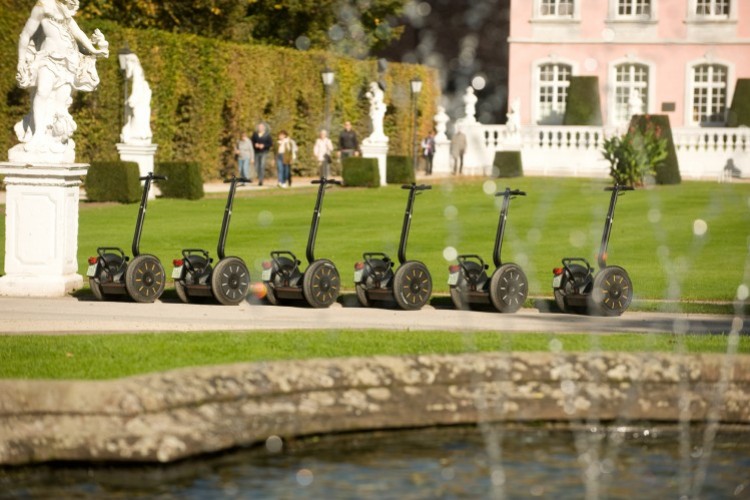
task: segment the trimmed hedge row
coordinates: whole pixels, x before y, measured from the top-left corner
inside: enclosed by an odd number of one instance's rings
[[[740,78],[737,81],[729,113],[729,121],[728,125],[732,127],[745,126],[750,126],[750,78]]]
[[[349,157],[342,160],[343,168],[342,176],[344,185],[348,187],[378,187],[380,184],[380,177],[377,159],[373,158],[353,157]]]
[[[493,162],[493,174],[501,178],[522,177],[523,175],[522,159],[520,151],[496,151]]]
[[[409,184],[415,182],[415,175],[413,167],[412,157],[406,156],[397,156],[388,156],[386,162],[386,182],[389,184]]]
[[[204,194],[203,183],[201,175],[201,167],[199,163],[195,162],[158,162],[155,167],[155,174],[167,177],[167,180],[161,180],[157,183],[163,197],[168,198],[179,198],[193,200],[203,198]]]
[[[562,125],[579,126],[599,126],[603,123],[602,118],[599,88],[599,81],[597,76],[575,76],[570,78],[570,83],[567,91],[566,106]]]
[[[139,165],[134,162],[110,161],[112,162],[95,162],[90,165],[85,180],[85,187],[87,200],[93,202],[108,202],[135,203],[141,199],[142,191],[139,179]]]
[[[676,149],[674,143],[669,119],[668,115],[634,115],[631,119],[629,130],[638,130],[644,134],[650,123],[657,129],[658,135],[667,140],[667,157],[662,164],[656,167],[656,171],[655,180],[657,184],[666,185],[681,184],[681,177]]]

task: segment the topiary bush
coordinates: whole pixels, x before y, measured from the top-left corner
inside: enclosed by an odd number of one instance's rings
[[[380,177],[377,159],[373,158],[351,157],[343,159],[343,169],[342,176],[344,185],[351,187],[378,187],[380,184]]]
[[[598,76],[575,76],[570,78],[570,83],[567,91],[566,106],[563,121],[563,125],[576,126],[598,126],[602,125],[602,117],[599,90]]]
[[[502,178],[518,177],[522,177],[523,173],[521,152],[516,150],[517,151],[496,151],[493,162],[493,173]]]
[[[141,199],[142,191],[139,179],[139,165],[134,162],[110,161],[108,162],[93,162],[90,166],[84,182],[87,200],[93,202],[108,202],[135,203]]]
[[[386,182],[389,184],[407,184],[415,182],[415,175],[413,167],[412,158],[407,156],[397,156],[388,156],[386,162]]]
[[[663,185],[681,184],[681,177],[678,160],[670,125],[669,118],[667,115],[634,115],[631,120],[627,134],[634,134],[636,133],[645,134],[650,127],[652,127],[657,137],[662,138],[666,141],[666,152],[667,156],[661,164],[655,166],[655,183]]]
[[[750,126],[750,78],[740,78],[737,81],[729,113],[728,125],[731,127],[746,126]]]
[[[194,200],[200,199],[204,196],[203,183],[201,175],[201,167],[199,163],[195,162],[161,162],[156,164],[155,173],[159,175],[167,176],[167,180],[163,180],[159,181],[158,185],[163,197],[170,198],[180,198]]]
[[[653,123],[649,123],[643,132],[636,130],[632,130],[621,136],[616,135],[606,139],[603,144],[603,156],[610,164],[610,175],[617,185],[638,186],[643,185],[645,178],[655,175],[656,169],[662,165],[667,155],[667,142],[657,130]]]

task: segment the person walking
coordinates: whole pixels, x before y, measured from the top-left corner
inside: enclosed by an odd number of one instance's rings
[[[313,154],[320,166],[320,176],[328,178],[330,174],[330,165],[332,160],[333,146],[332,141],[328,137],[327,130],[321,130],[318,138],[317,138],[313,148]]]
[[[346,121],[344,125],[344,130],[342,130],[339,136],[339,149],[342,160],[351,156],[358,156],[359,145],[356,133],[353,129],[350,121]]]
[[[239,140],[235,148],[235,153],[237,156],[239,174],[240,178],[251,179],[250,164],[252,163],[253,149],[253,144],[247,133],[243,131]],[[243,183],[240,185],[244,185],[244,181]]]
[[[265,163],[268,153],[272,150],[273,144],[272,138],[270,134],[267,130],[265,124],[261,122],[258,125],[256,130],[253,134],[251,139],[255,155],[254,160],[259,186],[263,185],[265,170]]]
[[[433,160],[435,152],[435,132],[431,130],[426,138],[421,143],[423,157],[425,158],[425,171],[426,175],[432,175],[432,170]]]
[[[294,159],[294,145],[286,130],[281,130],[278,136],[276,160],[278,180],[278,187],[283,188],[289,187],[291,180],[291,165]]]
[[[463,165],[463,160],[466,149],[467,143],[465,134],[461,130],[460,128],[457,128],[455,133],[452,138],[450,144],[450,153],[453,165],[452,171],[453,175],[460,174],[462,173]]]

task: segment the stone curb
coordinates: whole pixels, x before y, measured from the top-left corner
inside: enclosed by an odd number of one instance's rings
[[[610,353],[604,354],[494,353],[439,356],[353,358],[272,362],[192,368],[109,381],[44,381],[8,380],[0,382],[0,464],[16,465],[52,461],[102,462],[107,461],[165,462],[265,441],[270,436],[290,437],[327,433],[476,423],[482,421],[678,421],[682,419],[750,424],[750,356],[703,355],[691,356]]]

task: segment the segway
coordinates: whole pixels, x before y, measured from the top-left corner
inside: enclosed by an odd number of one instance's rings
[[[553,287],[556,304],[562,312],[585,312],[607,316],[618,316],[627,310],[633,298],[633,287],[627,272],[621,266],[607,266],[607,249],[611,232],[617,198],[625,191],[633,190],[632,187],[617,185],[604,189],[612,193],[599,251],[597,258],[599,270],[594,277],[593,269],[585,258],[562,258],[562,267],[553,269]]]
[[[217,302],[224,305],[237,305],[245,299],[250,285],[250,273],[242,258],[232,256],[227,257],[224,252],[231,216],[236,187],[238,182],[250,182],[247,178],[234,178],[224,181],[230,184],[228,195],[217,246],[218,263],[212,268],[213,259],[209,255],[209,251],[202,249],[182,249],[182,258],[173,260],[174,268],[172,274],[177,295],[185,303],[200,297],[214,297]]]
[[[513,263],[503,263],[501,259],[501,252],[510,201],[514,196],[526,196],[525,191],[506,189],[494,195],[504,197],[500,213],[493,254],[493,261],[496,268],[490,279],[487,274],[488,266],[480,256],[475,254],[465,254],[457,256],[458,264],[449,266],[449,277],[448,281],[452,302],[457,309],[468,309],[471,304],[486,304],[491,303],[499,311],[505,313],[512,313],[517,311],[524,303],[528,295],[528,280],[521,267]]]
[[[131,248],[133,256],[132,262],[120,247],[97,247],[97,256],[89,257],[87,275],[89,279],[90,288],[98,300],[107,300],[116,296],[127,295],[136,302],[145,303],[152,303],[162,295],[165,285],[165,270],[158,258],[149,254],[141,254],[139,248],[142,230],[147,208],[148,196],[152,181],[167,180],[165,176],[158,176],[151,173],[139,179],[145,181]]]
[[[315,259],[314,250],[325,191],[329,184],[341,185],[341,181],[321,177],[318,181],[313,179],[312,184],[319,184],[306,250],[306,256],[308,263],[307,269],[303,272],[298,268],[301,262],[291,251],[283,250],[270,252],[272,260],[263,262],[262,280],[266,288],[266,297],[270,304],[276,305],[285,300],[304,300],[311,306],[315,308],[327,308],[336,301],[340,288],[340,276],[333,262],[327,259]]]
[[[380,252],[371,252],[363,253],[363,261],[355,263],[354,281],[356,293],[359,303],[364,307],[369,307],[373,301],[395,301],[400,308],[407,310],[418,310],[428,302],[432,292],[432,284],[431,275],[423,262],[406,260],[406,249],[410,228],[414,203],[417,194],[422,191],[432,189],[429,185],[402,185],[402,189],[410,190],[404,217],[398,251],[399,267],[394,273],[393,269],[394,263],[387,254]]]

